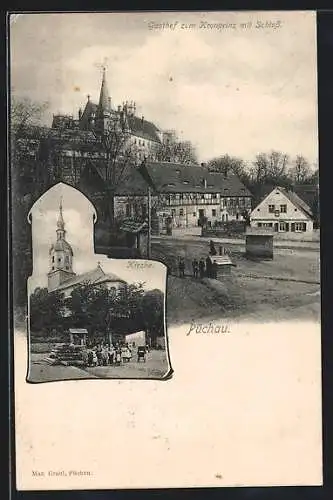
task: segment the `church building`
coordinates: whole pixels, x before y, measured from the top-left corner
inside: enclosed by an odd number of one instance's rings
[[[79,275],[76,274],[73,269],[74,253],[72,247],[66,239],[66,235],[65,224],[63,216],[63,212],[62,201],[60,201],[59,214],[57,222],[56,237],[56,241],[51,246],[49,252],[49,257],[48,288],[49,292],[59,291],[63,292],[65,298],[70,297],[71,293],[75,287],[85,284],[90,284],[96,287],[105,286],[117,292],[126,282],[114,274],[104,272],[99,262],[95,269]]]

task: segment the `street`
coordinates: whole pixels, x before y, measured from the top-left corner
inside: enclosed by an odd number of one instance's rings
[[[28,381],[33,382],[43,382],[59,380],[68,380],[97,378],[118,379],[126,378],[131,379],[139,378],[144,379],[162,379],[168,374],[169,366],[166,350],[151,350],[147,355],[146,362],[140,361],[139,363],[134,352],[132,360],[128,363],[123,363],[119,366],[112,365],[92,367],[80,367],[57,365],[50,365],[44,361],[47,356],[45,353],[41,354],[33,353],[30,356],[31,360]]]
[[[197,240],[164,238],[165,239],[154,239],[152,247],[153,258],[162,261],[168,266],[169,272],[167,295],[167,314],[168,324],[188,322],[195,318],[210,317],[231,318],[236,321],[318,320],[320,316],[320,262],[319,245],[317,250],[302,248],[274,248],[274,260],[255,261],[246,259],[244,255],[244,243],[234,244],[223,243],[236,267],[232,268],[231,275],[220,280],[204,279],[193,279],[192,260],[208,256],[209,243],[198,238]],[[179,278],[177,264],[179,255],[185,258],[185,278]]]

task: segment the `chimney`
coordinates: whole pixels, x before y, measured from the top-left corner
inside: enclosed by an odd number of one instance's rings
[[[207,179],[205,178],[203,178],[203,184],[204,188],[207,188]]]
[[[111,97],[108,97],[108,105],[110,111],[111,109]]]
[[[87,98],[88,102],[90,102],[90,95],[88,93]]]
[[[142,115],[141,120],[142,126],[144,123],[144,115],[143,117]]]
[[[78,112],[79,121],[82,117],[82,109],[80,108]]]
[[[117,105],[119,106],[117,107],[119,114],[121,111],[121,105]]]

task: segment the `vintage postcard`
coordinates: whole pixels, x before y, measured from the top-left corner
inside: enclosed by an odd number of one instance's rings
[[[311,11],[239,12],[33,13],[9,15],[9,100],[12,249],[12,295],[15,395],[16,484],[18,490],[106,489],[185,487],[322,485],[320,225],[317,101],[316,13]]]

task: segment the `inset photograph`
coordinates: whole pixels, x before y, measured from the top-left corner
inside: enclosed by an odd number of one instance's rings
[[[32,226],[33,273],[28,282],[29,363],[27,381],[34,383],[60,380],[89,378],[128,379],[167,379],[171,374],[165,318],[166,267],[158,261],[115,259],[94,255],[93,232],[96,213],[92,204],[82,193],[71,187],[61,183],[48,190],[35,204],[28,215]]]

